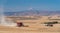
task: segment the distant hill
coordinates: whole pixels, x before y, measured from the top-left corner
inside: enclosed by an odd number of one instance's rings
[[[11,15],[16,16],[21,16],[32,15],[47,15],[45,16],[51,15],[60,14],[60,11],[46,11],[34,10],[26,10],[24,11],[13,12],[4,12],[4,15],[7,16],[13,16]]]

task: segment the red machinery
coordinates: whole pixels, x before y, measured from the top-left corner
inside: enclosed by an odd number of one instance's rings
[[[22,22],[17,22],[17,26],[20,27],[24,26]]]

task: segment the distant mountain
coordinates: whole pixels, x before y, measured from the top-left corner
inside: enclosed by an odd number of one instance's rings
[[[28,10],[16,12],[4,12],[4,15],[7,16],[21,16],[32,15],[47,15],[45,16],[51,15],[60,14],[60,11],[45,11],[35,10],[31,9],[33,10]]]

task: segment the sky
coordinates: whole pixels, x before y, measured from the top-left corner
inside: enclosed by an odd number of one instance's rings
[[[3,6],[3,9],[5,11],[22,11],[32,9],[40,10],[44,10],[47,11],[45,10],[50,11],[60,11],[60,0],[0,0],[0,9],[2,8],[1,6]]]

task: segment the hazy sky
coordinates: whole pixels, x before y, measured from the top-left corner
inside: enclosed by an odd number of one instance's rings
[[[32,9],[32,8],[40,10],[47,10],[52,11],[56,11],[60,10],[60,0],[0,0],[0,5],[2,5],[3,3],[4,11],[20,11]],[[0,9],[1,9],[1,8],[0,7]]]

